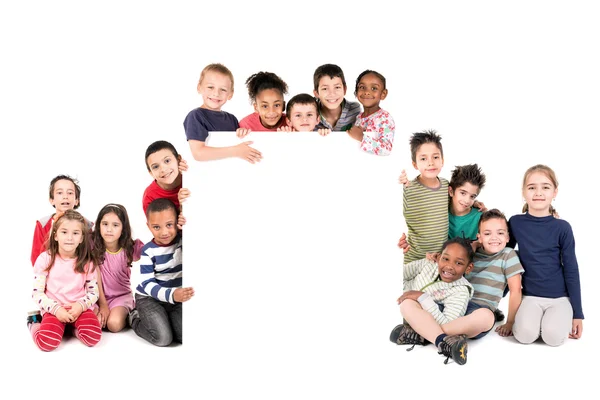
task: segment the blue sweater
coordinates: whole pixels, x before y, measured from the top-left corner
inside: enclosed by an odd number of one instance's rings
[[[507,246],[515,248],[518,243],[519,257],[525,271],[522,277],[523,295],[551,298],[569,297],[573,310],[573,319],[584,319],[581,300],[581,294],[578,265],[575,253],[575,242],[571,226],[566,220],[557,219],[552,216],[534,217],[527,213],[511,217],[509,221],[510,241]]]

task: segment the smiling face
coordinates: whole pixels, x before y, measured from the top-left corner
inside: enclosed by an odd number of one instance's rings
[[[164,189],[167,190],[173,189],[179,183],[175,181],[179,177],[178,160],[170,149],[161,149],[149,155],[146,161],[151,175],[156,181],[159,186]]]
[[[287,116],[291,126],[293,130],[298,131],[313,131],[315,127],[319,122],[319,118],[318,113],[314,104],[300,104],[296,103],[288,112]]]
[[[109,212],[103,216],[100,225],[100,233],[103,240],[106,248],[110,251],[115,252],[119,250],[119,240],[122,232],[123,226],[121,221],[117,215],[113,212]]]
[[[346,89],[341,78],[339,77],[330,78],[329,76],[324,76],[319,80],[318,89],[314,91],[314,95],[320,100],[323,106],[330,110],[335,110],[339,108],[343,100],[346,93]]]
[[[199,82],[197,88],[198,93],[203,97],[203,103],[202,108],[209,109],[215,111],[220,111],[222,106],[233,97],[233,87],[231,79],[228,76],[214,70],[212,71],[207,71],[204,75],[202,81]]]
[[[416,162],[412,163],[414,168],[418,170],[423,178],[428,179],[433,179],[438,176],[444,163],[441,151],[435,143],[424,143],[416,150]]]
[[[261,123],[265,128],[272,129],[276,128],[281,119],[285,105],[284,99],[282,94],[279,90],[273,89],[265,89],[256,95],[254,106],[255,111],[259,114]]]
[[[171,209],[161,211],[149,212],[147,221],[147,225],[153,236],[156,244],[165,246],[171,244],[177,235],[177,217],[175,211]]]
[[[480,223],[479,232],[477,235],[478,240],[482,243],[484,249],[487,254],[496,254],[505,248],[509,240],[508,228],[505,218],[492,218]]]
[[[356,97],[363,106],[365,108],[378,108],[380,101],[385,99],[387,95],[387,89],[385,89],[382,80],[374,74],[368,73],[361,78],[356,89]]]
[[[83,232],[83,227],[81,221],[65,219],[57,229],[53,239],[58,243],[58,251],[61,257],[66,258],[75,258],[77,246],[82,243],[84,239]]]
[[[70,209],[74,209],[78,205],[79,201],[76,197],[76,193],[75,186],[71,180],[61,179],[56,181],[54,185],[53,195],[49,200],[51,205],[55,208],[57,212],[63,212]]]
[[[529,174],[526,179],[523,191],[523,196],[528,206],[528,213],[537,217],[541,217],[550,215],[550,206],[557,193],[557,189],[550,178],[544,173],[540,171],[536,171]]]
[[[467,250],[461,245],[457,243],[451,243],[444,248],[439,258],[438,265],[438,270],[441,280],[445,282],[452,282],[461,278],[465,273],[469,273],[472,269],[473,265],[469,260]]]
[[[454,190],[450,187],[448,188],[451,199],[451,206],[452,214],[458,216],[462,216],[468,214],[471,210],[474,203],[479,192],[479,187],[467,182]]]

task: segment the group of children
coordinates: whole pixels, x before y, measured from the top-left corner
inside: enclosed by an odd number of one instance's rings
[[[520,343],[530,343],[541,337],[544,342],[557,347],[568,337],[581,338],[583,317],[578,269],[571,226],[557,215],[551,204],[557,193],[558,182],[554,173],[548,166],[536,165],[526,171],[523,181],[524,213],[508,219],[497,209],[488,210],[476,200],[487,179],[477,164],[455,167],[450,182],[439,176],[445,161],[440,136],[431,130],[413,134],[410,139],[412,165],[420,174],[410,182],[403,170],[399,181],[404,185],[403,210],[408,232],[400,238],[399,245],[404,251],[404,293],[397,299],[404,321],[391,331],[390,341],[402,344],[423,345],[434,342],[439,353],[461,365],[467,362],[467,339],[483,338],[503,316],[497,306],[506,293],[510,292],[507,321],[495,330],[502,336],[513,335]],[[182,287],[182,203],[191,193],[182,186],[182,173],[188,165],[170,142],[160,140],[149,145],[145,154],[146,166],[154,181],[144,191],[142,205],[153,240],[145,244],[133,237],[127,211],[121,204],[105,204],[93,224],[75,210],[80,206],[81,190],[76,179],[61,174],[50,181],[49,200],[57,212],[36,222],[31,254],[34,276],[32,296],[39,309],[28,314],[28,326],[36,345],[45,352],[58,348],[67,326],[72,326],[71,333],[89,347],[100,341],[103,328],[117,333],[129,325],[138,336],[159,347],[182,341],[182,303],[194,297],[193,287]],[[243,138],[253,131],[316,131],[323,136],[332,131],[345,131],[367,152],[384,156],[391,152],[395,128],[393,118],[378,105],[387,96],[386,81],[380,73],[368,69],[358,76],[354,93],[361,104],[345,100],[346,82],[341,69],[333,64],[321,65],[314,73],[314,96],[304,93],[293,96],[286,104],[287,84],[273,72],[258,72],[245,81],[255,112],[238,121],[236,117],[220,109],[233,96],[233,75],[223,64],[210,64],[203,69],[196,89],[203,99],[202,106],[189,112],[183,124],[193,158],[199,161],[238,157],[252,163],[259,162],[263,155],[247,141],[231,147],[212,147],[205,144],[210,131],[234,131]],[[133,293],[130,280],[132,263],[140,261],[140,281]]]
[[[519,343],[531,343],[540,338],[550,346],[559,346],[568,338],[581,338],[583,316],[579,275],[572,229],[569,223],[559,218],[551,204],[557,194],[558,182],[552,168],[537,164],[525,172],[523,182],[524,214],[515,215],[508,220],[498,209],[486,210],[482,203],[476,204],[476,199],[485,184],[485,176],[477,164],[455,167],[450,182],[439,176],[444,163],[441,137],[432,130],[412,134],[410,144],[413,166],[420,174],[410,182],[403,170],[399,180],[404,185],[403,211],[409,235],[402,235],[398,244],[404,251],[404,294],[397,300],[404,320],[391,331],[390,340],[397,344],[423,345],[434,342],[439,353],[461,365],[467,362],[468,339],[477,339],[486,335],[504,316],[497,307],[508,290],[509,296],[507,322],[495,329],[502,336],[513,335]]]

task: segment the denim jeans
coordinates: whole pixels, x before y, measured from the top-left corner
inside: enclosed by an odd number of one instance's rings
[[[133,323],[132,327],[136,334],[151,343],[158,346],[167,346],[174,341],[182,343],[182,303],[177,303],[173,304],[160,301],[152,297],[135,294],[136,308],[139,314],[139,320]]]

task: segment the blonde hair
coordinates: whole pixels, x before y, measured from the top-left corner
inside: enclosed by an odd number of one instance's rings
[[[522,190],[525,191],[527,183],[528,178],[532,173],[539,172],[545,175],[551,181],[555,188],[558,188],[558,181],[555,172],[549,167],[542,164],[538,164],[531,167],[525,172],[522,186]],[[549,214],[554,215],[558,215],[556,209],[550,204],[549,210]],[[523,207],[522,212],[528,212],[528,205],[526,202]]]
[[[234,78],[232,73],[227,67],[220,63],[211,63],[204,68],[201,73],[198,84],[201,84],[207,72],[215,71],[229,77],[231,81],[231,88],[232,94],[234,91]]]

